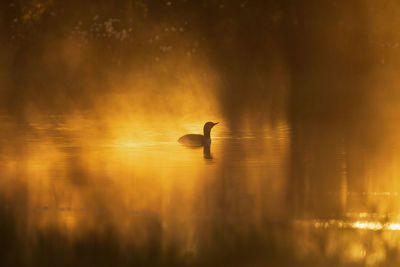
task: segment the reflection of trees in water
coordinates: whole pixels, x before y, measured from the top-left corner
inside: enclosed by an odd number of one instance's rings
[[[369,113],[370,95],[373,90],[366,82],[374,67],[374,49],[366,38],[368,30],[367,26],[369,19],[366,8],[362,3],[353,2],[337,6],[302,6],[296,5],[292,8],[294,19],[305,24],[285,24],[286,29],[295,31],[284,39],[285,50],[291,81],[289,104],[289,119],[291,127],[291,147],[290,170],[288,186],[288,207],[295,216],[340,216],[345,213],[347,191],[364,191],[362,178],[366,167],[364,161],[369,155],[370,148],[376,145],[379,137],[368,130],[376,121]],[[347,25],[356,25],[350,28],[335,24],[337,16]],[[346,42],[341,42],[342,38],[346,38]]]
[[[102,232],[95,231],[91,232],[86,232],[71,239],[67,233],[58,228],[51,229],[33,230],[28,227],[24,227],[28,214],[16,214],[20,206],[4,201],[0,201],[0,224],[1,228],[0,232],[3,241],[0,246],[0,265],[5,266],[114,266],[141,266],[145,265],[158,266],[175,266],[180,263],[180,258],[178,261],[178,251],[172,245],[168,247],[168,254],[164,255],[162,236],[161,223],[160,218],[156,216],[147,216],[143,222],[144,227],[140,231],[148,236],[139,246],[137,242],[132,241],[122,242],[120,237],[111,226]]]

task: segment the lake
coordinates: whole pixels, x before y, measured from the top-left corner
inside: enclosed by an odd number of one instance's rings
[[[137,130],[125,126],[114,130],[125,133],[117,137],[92,131],[92,122],[86,120],[84,127],[73,128],[67,125],[37,122],[29,125],[12,123],[9,119],[3,117],[3,132],[1,137],[0,170],[2,175],[0,190],[1,235],[4,242],[2,260],[5,264],[39,266],[67,266],[78,263],[99,266],[201,266],[205,265],[218,266],[397,266],[400,234],[398,164],[399,157],[393,142],[360,146],[343,138],[339,129],[328,131],[319,125],[303,125],[307,135],[298,139],[292,137],[293,128],[283,120],[267,124],[257,131],[232,131],[221,122],[212,132],[212,143],[209,151],[202,148],[188,148],[178,143],[179,131],[161,127],[147,127],[142,134],[129,135]],[[201,133],[202,124],[188,123],[182,128]]]

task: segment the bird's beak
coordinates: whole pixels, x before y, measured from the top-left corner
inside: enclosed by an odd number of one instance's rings
[[[216,122],[215,124],[214,122],[214,126],[218,124],[220,122]]]

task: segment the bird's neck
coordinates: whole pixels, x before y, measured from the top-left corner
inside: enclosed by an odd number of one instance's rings
[[[205,130],[204,131],[204,138],[206,139],[210,139],[210,131],[208,130],[209,131]]]

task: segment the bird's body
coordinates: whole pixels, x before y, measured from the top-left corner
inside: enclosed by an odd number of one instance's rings
[[[201,146],[206,145],[204,144],[208,142],[206,141],[212,141],[209,139],[207,140],[203,135],[197,134],[188,134],[183,136],[178,139],[178,142],[187,146]]]
[[[205,135],[197,134],[188,134],[181,137],[177,140],[182,144],[188,146],[197,147],[210,145],[211,141],[210,134],[212,127],[219,123],[207,122],[204,126],[203,130],[204,134]]]

